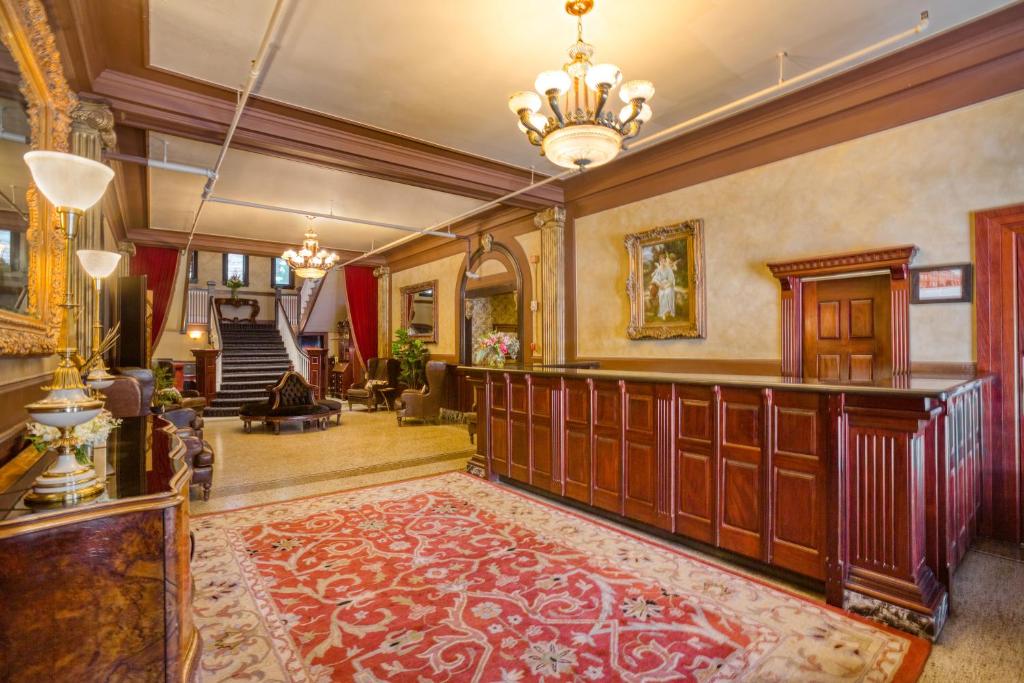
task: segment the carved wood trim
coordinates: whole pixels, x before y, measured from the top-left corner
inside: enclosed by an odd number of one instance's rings
[[[892,372],[894,376],[905,375],[911,371],[909,334],[909,314],[910,292],[909,265],[919,249],[914,245],[902,245],[892,247],[811,257],[794,261],[770,263],[766,265],[780,284],[782,343],[782,374],[786,377],[801,377],[803,373],[803,284],[806,279],[825,276],[864,273],[881,270],[889,270],[890,279]]]
[[[77,102],[65,79],[60,58],[41,0],[0,0],[0,38],[17,63],[22,79],[20,89],[26,101],[32,149],[67,151],[71,123],[70,114]],[[28,284],[29,288],[27,313],[0,311],[0,355],[50,354],[56,349],[62,314],[59,304],[63,301],[65,276],[64,239],[53,209],[32,184],[26,194],[29,217],[26,239],[29,246]]]
[[[260,308],[258,300],[250,298],[239,298],[235,299],[227,298],[215,298],[214,302],[217,309],[218,316],[223,320],[229,320],[235,322],[246,320],[250,322],[254,322],[259,314]],[[252,307],[249,316],[243,318],[236,316],[229,317],[223,311],[223,306],[233,306],[237,307],[248,306]]]

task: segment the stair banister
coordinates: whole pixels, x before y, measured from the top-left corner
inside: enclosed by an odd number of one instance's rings
[[[282,338],[290,360],[295,370],[305,379],[309,382],[309,357],[301,348],[280,296],[275,298],[276,309],[275,314],[276,326]]]
[[[301,321],[299,325],[299,335],[304,333],[308,324],[309,320],[318,300],[322,288],[331,271],[328,271],[328,274],[318,280],[312,293],[309,298],[309,303],[302,308],[302,312]],[[305,285],[308,280],[303,283]],[[301,297],[300,302],[301,305]]]
[[[219,313],[214,303],[214,291],[215,283],[211,281],[207,283],[209,289],[207,318],[208,320],[208,337],[210,345],[216,349],[222,349],[222,342]],[[218,392],[221,390],[222,378],[222,361],[223,353],[217,355],[216,362],[216,388]]]

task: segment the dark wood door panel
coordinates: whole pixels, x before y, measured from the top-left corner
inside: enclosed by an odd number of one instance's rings
[[[830,280],[804,282],[802,287],[803,309],[803,376],[830,381],[844,381],[865,382],[892,375],[891,298],[891,281],[889,275],[873,275]]]
[[[719,500],[717,530],[719,546],[751,557],[762,558],[764,554],[763,544],[766,500],[763,489],[764,465],[764,436],[762,392],[739,389],[722,389],[719,405],[719,459],[717,471]]]
[[[616,430],[621,430],[622,402],[622,391],[618,383],[610,382],[595,382],[593,394],[593,421],[596,427],[604,427]]]
[[[567,422],[587,425],[591,422],[590,409],[590,386],[586,380],[566,380],[565,385],[565,413]]]
[[[627,439],[625,450],[625,476],[624,505],[625,515],[646,523],[655,524],[657,519],[656,509],[657,499],[657,458],[655,445],[642,442],[632,441]]]
[[[617,433],[610,434],[604,433],[594,433],[593,464],[593,504],[597,507],[617,513],[621,513],[622,507],[622,469],[623,462],[621,436]]]
[[[503,415],[496,412],[491,415],[489,434],[491,441],[491,467],[492,473],[503,476],[509,476],[508,449],[508,422]]]
[[[510,460],[509,476],[514,479],[526,483],[530,483],[530,450],[528,424],[525,417],[518,417],[512,412],[509,422],[510,442],[509,462]]]
[[[714,543],[715,515],[715,481],[713,460],[711,454],[679,450],[677,454],[676,474],[677,478],[676,532],[708,543]]]
[[[510,412],[522,415],[526,415],[528,411],[528,400],[527,387],[525,381],[511,381],[509,384],[509,408]]]
[[[530,477],[530,483],[534,486],[547,490],[552,488],[554,477],[554,461],[552,445],[553,434],[550,424],[546,424],[542,421],[534,420],[532,424],[531,435],[533,456]]]
[[[772,403],[771,474],[770,484],[769,553],[772,564],[818,578],[825,577],[825,526],[827,513],[825,504],[827,429],[823,421],[827,411],[827,399],[811,394],[775,392]]]
[[[590,504],[591,500],[591,440],[589,427],[579,427],[567,422],[565,444],[565,495],[575,500]]]

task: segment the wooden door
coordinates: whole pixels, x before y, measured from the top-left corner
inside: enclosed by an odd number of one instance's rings
[[[839,279],[805,282],[803,286],[803,377],[829,381],[867,382],[892,376],[890,275],[877,275]]]

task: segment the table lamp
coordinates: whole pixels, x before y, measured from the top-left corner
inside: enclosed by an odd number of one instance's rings
[[[77,463],[74,451],[75,443],[71,436],[73,428],[92,419],[102,410],[103,401],[90,397],[75,361],[77,351],[73,336],[72,268],[75,238],[79,218],[100,199],[113,176],[113,171],[103,164],[77,155],[48,151],[32,151],[23,155],[37,188],[56,209],[65,237],[65,295],[61,331],[64,347],[57,349],[61,357],[50,384],[43,387],[48,396],[25,407],[30,417],[41,424],[58,428],[62,434],[57,446],[58,458],[36,481],[26,499],[29,504],[69,503],[101,495],[105,483],[99,480],[92,465]]]

